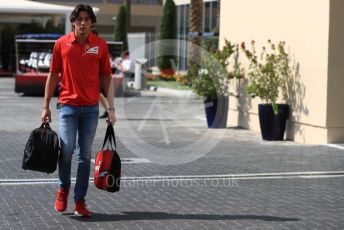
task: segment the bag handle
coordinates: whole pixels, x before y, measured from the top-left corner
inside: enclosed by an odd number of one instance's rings
[[[46,128],[51,129],[49,122],[43,122],[40,127],[41,128]]]
[[[113,150],[113,145],[114,143],[115,151],[117,147],[116,148],[116,143],[114,129],[112,125],[110,123],[107,128],[107,141],[108,141],[110,145],[112,150]],[[113,141],[113,144],[112,143]],[[103,146],[104,148],[104,145]]]
[[[113,150],[113,147],[112,142],[114,143],[115,151],[117,147],[116,148],[116,143],[114,129],[111,123],[109,124],[108,124],[104,140],[102,149],[104,149],[105,146],[108,141],[110,145],[112,150]]]

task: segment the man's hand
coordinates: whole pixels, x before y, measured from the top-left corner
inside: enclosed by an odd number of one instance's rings
[[[108,120],[113,126],[115,124],[116,120],[116,118],[115,111],[111,110],[109,110],[108,113]]]
[[[46,121],[51,122],[51,112],[49,108],[43,108],[41,116],[42,122],[43,123],[48,122]]]

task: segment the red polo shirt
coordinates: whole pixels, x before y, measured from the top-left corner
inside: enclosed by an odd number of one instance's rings
[[[58,103],[80,106],[94,105],[98,103],[100,88],[100,76],[111,76],[111,66],[108,51],[108,47],[106,41],[91,33],[84,44],[80,45],[77,41],[73,32],[71,32],[58,39],[55,43],[51,62],[50,73],[61,73],[61,85]]]

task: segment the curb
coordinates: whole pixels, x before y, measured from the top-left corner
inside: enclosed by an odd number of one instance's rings
[[[180,97],[196,97],[197,95],[193,92],[190,90],[180,90],[167,88],[154,86],[148,86],[144,89],[150,91],[155,91],[161,93],[173,95]],[[131,89],[134,87],[134,83],[135,82],[131,81],[127,83],[127,89]]]
[[[169,94],[181,97],[195,97],[196,95],[195,93],[190,90],[178,90],[166,88],[160,87],[155,87],[156,89],[154,90],[160,93]]]

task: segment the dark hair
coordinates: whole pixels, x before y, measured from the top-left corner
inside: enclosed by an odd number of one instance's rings
[[[88,13],[92,23],[96,23],[96,17],[91,6],[90,5],[78,4],[72,12],[70,16],[70,22],[74,22],[77,17],[78,17],[80,12],[83,11],[87,12]]]
[[[127,50],[123,52],[122,55],[125,56],[129,56],[129,50],[128,52]]]

